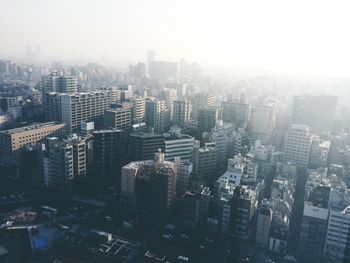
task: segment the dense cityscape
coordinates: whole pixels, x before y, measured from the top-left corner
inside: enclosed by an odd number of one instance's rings
[[[80,57],[57,59],[48,58],[39,44],[26,46],[25,55],[17,56],[0,53],[0,263],[45,262],[54,263],[77,262],[166,262],[181,263],[185,262],[326,263],[350,262],[350,97],[348,90],[350,79],[345,77],[322,78],[273,74],[269,72],[220,74],[203,69],[202,64],[182,58],[173,60],[160,56],[157,49],[144,50],[144,58],[140,57],[137,62],[123,63]]]

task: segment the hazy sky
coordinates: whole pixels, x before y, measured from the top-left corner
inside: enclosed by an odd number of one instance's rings
[[[250,1],[218,0],[212,1],[196,0],[57,0],[0,0],[0,54],[24,54],[26,45],[40,44],[43,54],[60,57],[82,54],[86,57],[100,58],[103,54],[112,59],[124,62],[145,60],[146,49],[156,49],[158,59],[173,60],[185,57],[190,61],[197,61],[202,64],[223,66],[250,65],[284,71],[304,70],[330,74],[348,74],[350,70],[350,5],[349,1],[295,0],[286,1],[280,0],[273,1],[265,0]]]

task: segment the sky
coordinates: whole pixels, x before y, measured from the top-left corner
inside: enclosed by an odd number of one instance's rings
[[[158,60],[178,60],[182,57],[213,67],[259,67],[278,72],[289,72],[304,71],[333,76],[341,76],[350,75],[350,36],[349,32],[350,18],[349,14],[350,1],[295,0],[291,1],[277,0],[226,0],[113,0],[0,0],[0,55],[24,55],[26,46],[39,44],[43,55],[59,58],[66,58],[82,55],[89,58],[98,59],[104,56],[112,61],[129,62],[144,61],[147,49],[154,49]]]

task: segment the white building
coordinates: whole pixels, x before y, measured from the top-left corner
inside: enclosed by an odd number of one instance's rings
[[[284,162],[290,162],[300,167],[307,167],[309,160],[310,151],[311,145],[311,139],[308,126],[303,125],[293,124],[287,132],[284,148]]]
[[[181,129],[178,127],[171,127],[170,131],[167,133],[163,134],[164,138],[165,148],[164,154],[165,152],[165,159],[168,161],[174,161],[176,157],[180,157],[182,161],[190,161],[192,158],[192,156],[194,148],[194,137],[191,136],[186,134],[181,134]]]

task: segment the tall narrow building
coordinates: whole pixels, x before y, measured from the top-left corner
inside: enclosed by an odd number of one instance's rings
[[[154,128],[154,132],[161,133],[168,129],[170,125],[170,111],[166,108],[165,101],[159,100],[155,98],[148,98],[146,99],[145,108],[146,106],[145,114],[145,118],[147,126]]]
[[[191,115],[192,109],[190,101],[186,100],[175,100],[174,102],[174,106],[173,117],[172,122],[173,126],[177,126],[182,128],[186,128],[188,122],[189,122]]]
[[[95,172],[94,171],[95,180],[100,187],[107,187],[115,185],[120,183],[120,179],[121,167],[125,164],[126,160],[126,156],[125,133],[123,130],[113,129],[106,130],[100,130],[94,131],[93,136],[94,136],[93,147],[94,164]]]
[[[293,124],[287,132],[284,148],[284,162],[290,162],[300,167],[307,167],[309,160],[310,151],[311,145],[311,137],[309,132],[309,128],[304,125]]]

